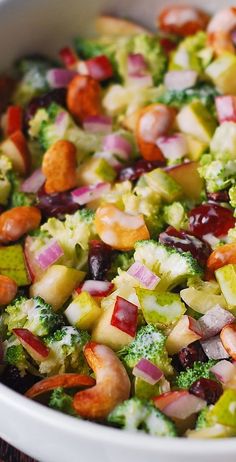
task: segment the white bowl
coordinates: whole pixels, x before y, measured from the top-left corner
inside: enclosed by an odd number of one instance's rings
[[[149,437],[142,434],[134,434],[79,420],[56,412],[23,397],[11,390],[0,384],[0,437],[42,462],[107,462],[210,462],[222,462],[222,457],[229,462],[235,462],[236,450],[236,439],[230,439],[206,441],[179,439],[170,439]],[[92,20],[98,12],[104,11],[139,20],[145,25],[149,25],[153,27],[157,9],[169,3],[179,3],[179,0],[166,1],[162,0],[88,0],[84,2],[77,0],[0,0],[0,66],[3,70],[16,58],[25,53],[39,51],[47,53],[54,53],[76,35],[88,35],[92,30]],[[199,1],[182,1],[202,6],[212,12],[219,7],[234,4],[230,1],[210,0],[206,3]]]

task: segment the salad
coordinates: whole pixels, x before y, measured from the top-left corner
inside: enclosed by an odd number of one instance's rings
[[[236,436],[236,75],[236,8],[223,9],[211,17],[198,8],[176,5],[164,9],[157,18],[157,33],[152,32],[130,21],[103,15],[96,20],[97,38],[76,37],[73,46],[61,49],[56,60],[36,54],[19,59],[8,73],[0,77],[1,140],[0,157],[0,381],[11,388],[60,412],[125,430],[144,432],[156,437],[219,438]]]

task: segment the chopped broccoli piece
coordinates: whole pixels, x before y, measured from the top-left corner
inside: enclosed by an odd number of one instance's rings
[[[1,155],[0,158],[0,204],[2,205],[6,205],[11,191],[11,183],[9,177],[9,176],[12,171],[12,166],[10,161],[5,155]]]
[[[164,245],[152,240],[144,240],[136,243],[134,257],[135,261],[138,261],[147,266],[152,271],[162,278],[158,285],[158,289],[163,291],[171,288],[183,282],[190,277],[202,277],[202,270],[195,259],[192,256],[190,252],[180,252],[176,249]]]
[[[17,61],[16,66],[16,71],[18,79],[18,82],[13,98],[14,103],[22,105],[26,104],[34,97],[42,94],[49,90],[49,86],[46,77],[47,71],[51,69],[55,65],[52,61],[45,57],[41,56],[30,56],[21,59]]]
[[[20,192],[20,188],[22,181],[19,176],[15,171],[11,171],[9,172],[8,173],[8,177],[11,187],[11,191],[10,202],[9,206],[12,207],[25,206],[29,206],[33,205],[36,201],[36,198],[34,194],[25,193],[21,191]]]
[[[200,164],[199,171],[201,177],[205,180],[206,184],[207,191],[211,193],[226,189],[235,184],[236,180],[236,159],[227,159],[227,157],[224,159],[214,159],[212,155],[207,154],[202,157]]]
[[[50,349],[50,353],[47,359],[40,364],[40,373],[51,376],[59,373],[70,372],[70,371],[82,373],[89,372],[83,354],[83,348],[90,338],[89,334],[85,331],[81,331],[71,326],[64,326],[49,336],[44,338],[45,343]]]
[[[159,83],[163,81],[164,74],[166,70],[167,62],[165,54],[163,50],[157,37],[145,34],[139,34],[130,39],[132,43],[130,48],[132,48],[131,53],[140,53],[143,55],[153,78],[154,85],[158,85]],[[129,50],[127,54],[128,57]]]
[[[120,269],[123,271],[127,271],[134,261],[133,257],[133,253],[132,251],[130,252],[123,252],[115,253],[112,258],[112,261],[111,266],[106,277],[110,280],[114,279],[117,275],[118,273],[118,269]]]
[[[215,111],[215,97],[219,94],[216,89],[212,86],[208,84],[199,84],[194,87],[183,90],[167,90],[157,98],[153,101],[172,106],[178,109],[183,107],[185,105],[189,104],[194,101],[200,101],[211,113]]]
[[[193,383],[197,380],[201,378],[211,379],[216,381],[216,377],[215,376],[210,370],[217,362],[216,360],[208,360],[210,361],[204,363],[196,361],[193,365],[193,367],[192,368],[188,368],[184,371],[181,371],[178,375],[175,380],[175,383],[176,387],[183,389],[189,389],[192,384]]]
[[[153,325],[149,324],[149,325],[144,326],[139,329],[135,338],[131,343],[123,348],[118,354],[121,359],[128,368],[133,368],[138,363],[140,359],[145,358],[149,360],[155,364],[166,374],[172,374],[173,370],[170,361],[171,361],[165,348],[166,336],[162,331],[156,329]]]
[[[41,336],[48,335],[64,323],[61,317],[53,311],[52,307],[46,303],[45,303],[43,299],[39,297],[28,299],[24,297],[20,297],[7,307],[5,313],[4,317],[4,321],[8,328],[8,331],[12,332],[12,329],[19,328],[26,328],[36,335]]]
[[[59,387],[59,388],[54,389],[50,397],[49,404],[50,407],[63,413],[77,417],[79,417],[73,407],[73,398],[68,393],[67,394],[63,388]]]
[[[198,430],[209,427],[210,425],[208,421],[208,416],[210,407],[209,409],[208,405],[207,407],[203,408],[200,412],[197,419],[196,426],[196,430]]]
[[[62,265],[73,267],[80,269],[87,261],[89,241],[95,236],[94,219],[94,211],[87,209],[82,209],[71,215],[66,215],[64,222],[56,218],[50,218],[45,224],[41,226],[41,230],[48,233],[49,236],[57,240],[61,246],[64,252],[64,256],[59,260]],[[42,247],[44,244],[43,239],[42,241]]]
[[[13,336],[4,342],[4,359],[6,363],[17,367],[20,372],[22,376],[25,375],[26,371],[29,367],[28,357],[27,353],[23,347],[16,338],[17,337]]]
[[[177,434],[175,426],[173,422],[153,405],[150,401],[138,399],[134,397],[120,404],[112,411],[108,417],[108,422],[125,430],[132,431],[140,430],[154,436],[176,436]]]

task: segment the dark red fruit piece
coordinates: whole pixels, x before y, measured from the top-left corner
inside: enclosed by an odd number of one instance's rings
[[[124,181],[128,180],[131,181],[135,181],[139,179],[142,174],[149,172],[156,168],[165,166],[165,163],[160,161],[155,161],[151,162],[142,159],[129,166],[127,166],[120,170],[118,178],[119,181]]]
[[[215,404],[223,393],[223,389],[222,385],[218,382],[213,380],[204,378],[201,378],[197,380],[190,386],[189,392],[200,398],[204,400],[209,404]]]
[[[193,235],[182,230],[179,231],[174,228],[170,226],[163,232],[159,236],[159,241],[164,244],[175,248],[183,252],[190,252],[194,258],[196,258],[201,266],[205,266],[208,258],[212,251],[210,245],[202,240]]]
[[[177,48],[178,43],[176,37],[171,38],[167,37],[163,37],[160,39],[160,43],[164,50],[167,55]]]
[[[33,385],[41,379],[39,378],[27,373],[22,377],[20,374],[18,369],[14,366],[8,365],[5,369],[3,373],[0,377],[0,382],[5,385],[14,390],[22,394],[23,394]]]
[[[211,193],[207,193],[207,197],[209,201],[218,202],[229,202],[229,196],[228,191],[217,191],[219,192]]]
[[[32,98],[31,100],[28,104],[25,109],[23,121],[23,125],[25,133],[28,130],[29,122],[33,117],[37,111],[37,110],[41,108],[45,108],[49,107],[51,103],[56,103],[61,106],[66,107],[66,88],[58,88],[60,89],[55,89],[43,95]]]
[[[109,270],[111,263],[112,250],[109,246],[102,242],[97,240],[92,240],[90,243],[88,259],[88,267],[89,271],[88,278],[95,280],[105,280],[107,272]]]
[[[231,210],[227,208],[221,206],[217,204],[210,203],[206,203],[199,206],[195,208],[190,212],[189,217],[189,223],[190,231],[196,236],[201,238],[208,234],[212,234],[216,237],[222,237],[226,235],[229,229],[235,227],[235,219]]]
[[[49,195],[44,193],[43,188],[38,194],[38,200],[37,207],[41,210],[44,217],[55,217],[59,218],[64,216],[66,214],[72,214],[76,212],[80,208],[79,204],[74,202],[71,195],[69,191],[65,192],[57,193]]]
[[[208,358],[205,353],[201,346],[200,342],[197,341],[193,343],[182,349],[178,354],[174,355],[172,359],[172,363],[175,369],[179,372],[184,370],[193,366],[194,362],[198,361],[199,362],[207,362]]]

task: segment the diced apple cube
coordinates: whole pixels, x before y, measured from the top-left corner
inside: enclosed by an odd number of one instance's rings
[[[199,200],[200,195],[203,187],[203,183],[202,179],[199,174],[198,170],[199,164],[196,162],[186,162],[173,167],[168,170],[168,174],[180,185],[185,195],[189,198],[195,200]]]
[[[236,95],[236,82],[235,78],[236,68],[236,56],[230,53],[224,53],[212,62],[206,69],[206,74],[212,81],[216,86],[221,93],[226,94],[232,95]]]
[[[177,116],[177,123],[179,130],[194,137],[198,139],[204,143],[209,144],[216,128],[216,122],[214,118],[208,111],[202,103],[198,101],[194,101],[188,105],[183,107]]]
[[[224,266],[215,271],[215,275],[225,299],[230,309],[236,306],[236,265],[230,264],[225,266]]]
[[[215,100],[218,119],[220,124],[226,121],[229,121],[236,122],[236,96],[218,96]]]
[[[201,339],[202,335],[201,329],[199,324],[196,320],[189,316],[184,315],[179,321],[174,328],[170,333],[167,339],[166,346],[167,350],[170,355],[177,353],[183,348],[196,341]]]
[[[64,313],[68,320],[70,324],[78,328],[90,330],[94,324],[101,314],[102,310],[94,299],[89,293],[84,291],[74,298],[74,299],[67,308]]]

